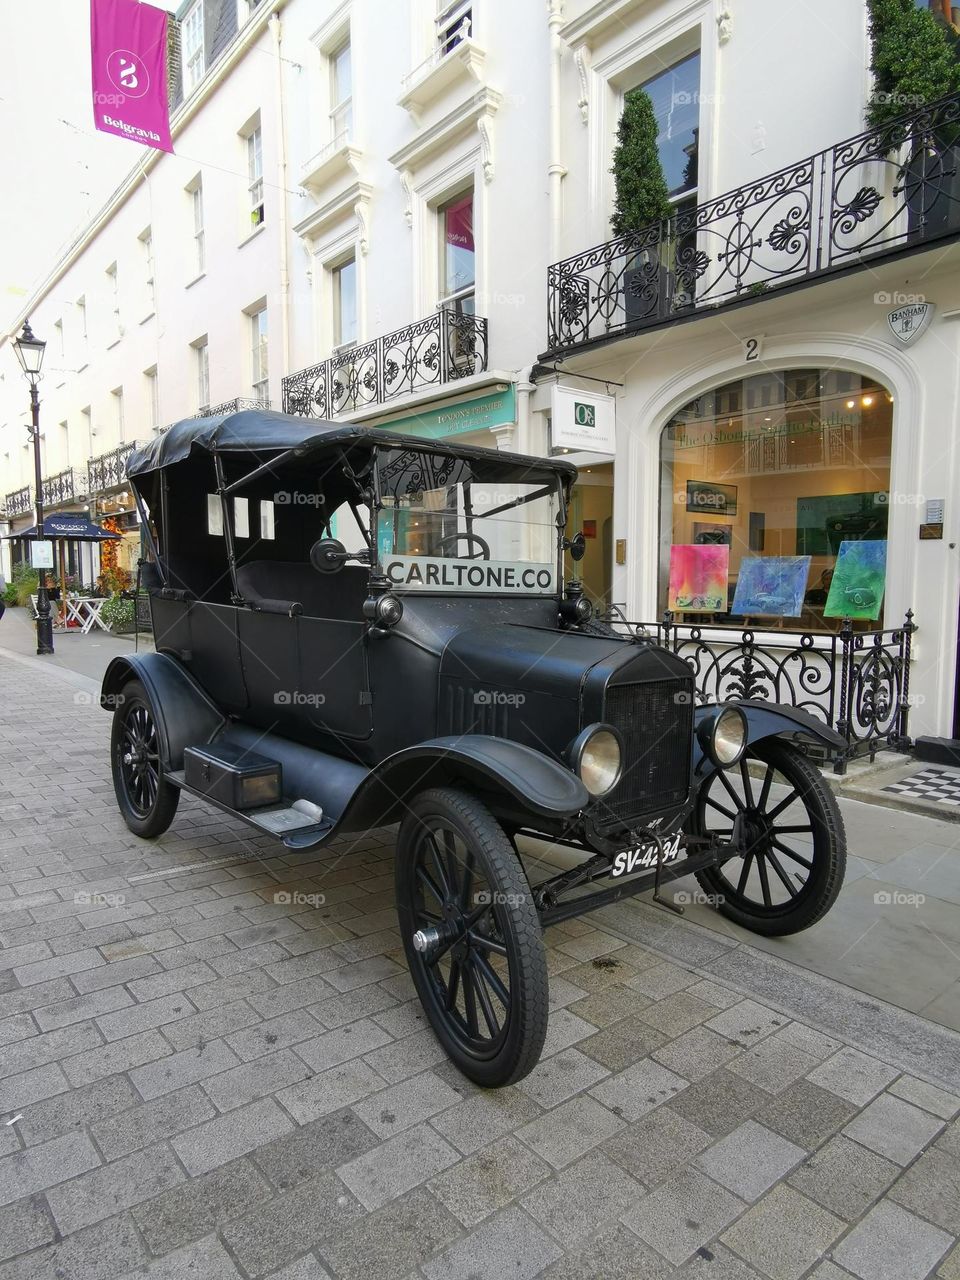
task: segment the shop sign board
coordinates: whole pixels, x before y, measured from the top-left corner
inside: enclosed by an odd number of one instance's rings
[[[516,398],[514,385],[501,386],[493,393],[431,408],[390,420],[380,425],[382,430],[391,431],[426,439],[442,439],[516,423]]]
[[[552,446],[555,450],[565,449],[577,452],[593,452],[613,455],[616,445],[616,421],[615,398],[611,396],[558,385],[553,385],[551,398]]]

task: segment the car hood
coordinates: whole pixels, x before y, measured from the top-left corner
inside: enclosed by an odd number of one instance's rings
[[[464,628],[449,639],[442,652],[439,675],[471,685],[508,691],[512,689],[577,699],[591,674],[601,667],[604,681],[616,672],[618,682],[651,677],[650,666],[667,664],[667,675],[690,671],[670,654],[653,646],[636,644],[625,638],[593,636],[571,631],[522,625],[500,624]]]

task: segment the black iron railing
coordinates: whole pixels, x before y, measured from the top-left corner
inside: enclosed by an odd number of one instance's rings
[[[59,473],[43,478],[41,491],[44,508],[51,509],[64,504],[72,502],[83,492],[82,485],[73,468],[67,468]]]
[[[863,266],[865,261],[960,234],[960,93],[855,136],[766,177],[558,263],[548,268],[548,344],[551,354],[623,332],[661,324],[817,276]]]
[[[246,409],[256,409],[269,410],[272,402],[268,399],[238,397],[212,406],[206,406],[200,409],[196,416],[201,417],[221,416]]]
[[[136,447],[136,442],[129,442],[103,454],[88,460],[88,485],[90,494],[102,493],[123,485],[126,480],[126,463],[129,456]]]
[[[707,703],[756,699],[789,705],[821,719],[843,737],[845,746],[830,753],[836,773],[844,773],[850,760],[885,749],[906,750],[911,744],[908,729],[911,702],[909,687],[912,637],[917,628],[911,610],[906,613],[902,627],[856,632],[851,621],[844,618],[837,633],[778,632],[758,641],[757,631],[714,628],[680,622],[668,611],[660,623],[636,624],[627,622],[620,607],[614,605],[603,617],[616,628],[647,635],[686,661],[694,672],[697,695]]]
[[[32,492],[29,486],[25,486],[19,489],[6,494],[3,505],[6,515],[10,518],[28,513],[33,505]]]
[[[440,385],[487,370],[487,320],[482,317],[441,309],[426,318],[393,333],[341,351],[321,363],[283,378],[283,411],[305,417],[328,418],[386,402],[422,388]]]

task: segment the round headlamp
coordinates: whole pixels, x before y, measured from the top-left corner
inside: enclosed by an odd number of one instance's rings
[[[581,732],[568,750],[568,758],[572,768],[576,771],[591,796],[600,797],[610,792],[620,780],[622,774],[623,756],[620,736],[611,726],[597,724],[588,727]]]
[[[719,709],[700,723],[697,732],[700,743],[706,753],[717,767],[726,769],[738,763],[745,751],[747,742],[747,723],[745,715],[740,708],[728,705]]]

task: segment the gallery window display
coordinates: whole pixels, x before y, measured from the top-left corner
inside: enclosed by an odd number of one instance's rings
[[[659,603],[683,620],[719,625],[836,631],[843,617],[851,617],[859,628],[882,626],[893,406],[893,395],[875,380],[845,370],[806,368],[743,377],[705,393],[683,407],[663,430],[661,446]]]

